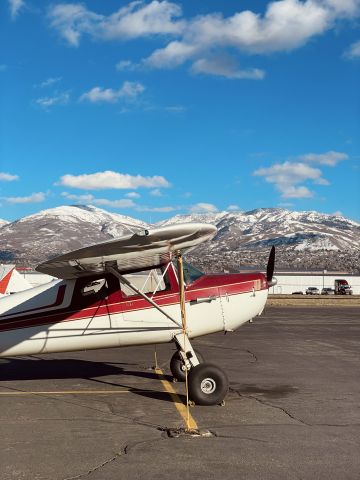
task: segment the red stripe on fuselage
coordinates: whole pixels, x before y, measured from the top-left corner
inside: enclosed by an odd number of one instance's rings
[[[153,307],[144,299],[138,296],[125,297],[121,302],[107,303],[106,299],[99,301],[88,307],[74,310],[72,305],[55,313],[44,312],[23,316],[20,318],[9,318],[10,315],[4,315],[0,316],[0,332],[10,330],[22,328],[27,328],[44,325],[86,319],[92,319],[97,317],[145,310]],[[210,286],[199,288],[190,288],[186,293],[186,303],[203,297],[219,296],[219,289],[222,295],[234,295],[252,292],[254,287],[254,280],[259,280],[259,276],[245,281],[214,286],[214,284]],[[162,292],[155,295],[153,298],[160,307],[170,306],[179,303],[179,293],[173,293],[167,294]],[[58,306],[58,299],[63,286],[62,297],[65,293],[65,285],[60,287],[55,304],[40,308],[48,308],[52,306]],[[30,311],[29,310],[15,314],[21,315]],[[260,287],[255,290],[265,289]]]

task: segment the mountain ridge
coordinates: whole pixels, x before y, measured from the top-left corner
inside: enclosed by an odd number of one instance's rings
[[[32,266],[50,258],[81,247],[105,241],[127,234],[133,233],[140,229],[192,222],[213,223],[219,230],[212,241],[199,246],[187,255],[195,264],[208,271],[213,269],[235,271],[243,265],[256,266],[266,265],[266,258],[271,245],[277,246],[277,264],[283,268],[326,269],[337,267],[351,271],[359,271],[360,233],[360,224],[341,215],[324,214],[314,211],[298,212],[280,208],[260,208],[244,212],[240,211],[177,215],[152,225],[132,217],[111,212],[89,205],[71,205],[44,210],[9,223],[0,224],[0,261]]]

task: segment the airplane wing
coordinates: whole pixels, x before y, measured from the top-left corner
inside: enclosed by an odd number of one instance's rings
[[[108,264],[114,267],[121,273],[125,273],[165,264],[171,260],[173,252],[179,250],[187,250],[213,237],[217,231],[216,227],[212,225],[199,223],[187,223],[152,229],[144,230],[140,232],[76,250],[54,258],[38,265],[35,270],[63,279],[68,279],[82,277],[105,272]]]

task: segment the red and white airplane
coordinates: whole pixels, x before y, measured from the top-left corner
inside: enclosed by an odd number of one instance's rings
[[[268,288],[275,283],[273,276],[275,250],[271,251],[266,275],[259,273],[206,275],[183,261],[182,252],[212,238],[216,233],[216,227],[206,224],[191,223],[150,230],[146,230],[103,243],[83,248],[55,258],[39,265],[36,270],[55,276],[59,279],[37,287],[5,297],[0,300],[0,357],[4,357],[116,347],[174,342],[177,349],[170,362],[170,368],[174,377],[180,381],[187,378],[189,397],[195,404],[211,405],[221,403],[229,389],[227,375],[216,365],[207,363],[194,351],[190,340],[206,334],[222,331],[232,331],[262,312],[268,295]]]

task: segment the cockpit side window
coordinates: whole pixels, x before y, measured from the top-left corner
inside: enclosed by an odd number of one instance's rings
[[[158,292],[169,290],[171,288],[170,283],[167,272],[163,271],[159,268],[148,270],[138,272],[131,274],[127,274],[123,276],[128,280],[139,290],[143,293],[147,295],[152,295]],[[134,296],[139,295],[127,285],[121,284],[122,294],[127,297],[130,296]]]
[[[183,260],[183,266],[184,278],[185,282],[187,285],[192,283],[196,280],[204,275],[204,273],[198,269],[187,262]],[[173,262],[173,264],[177,272],[177,262]]]

